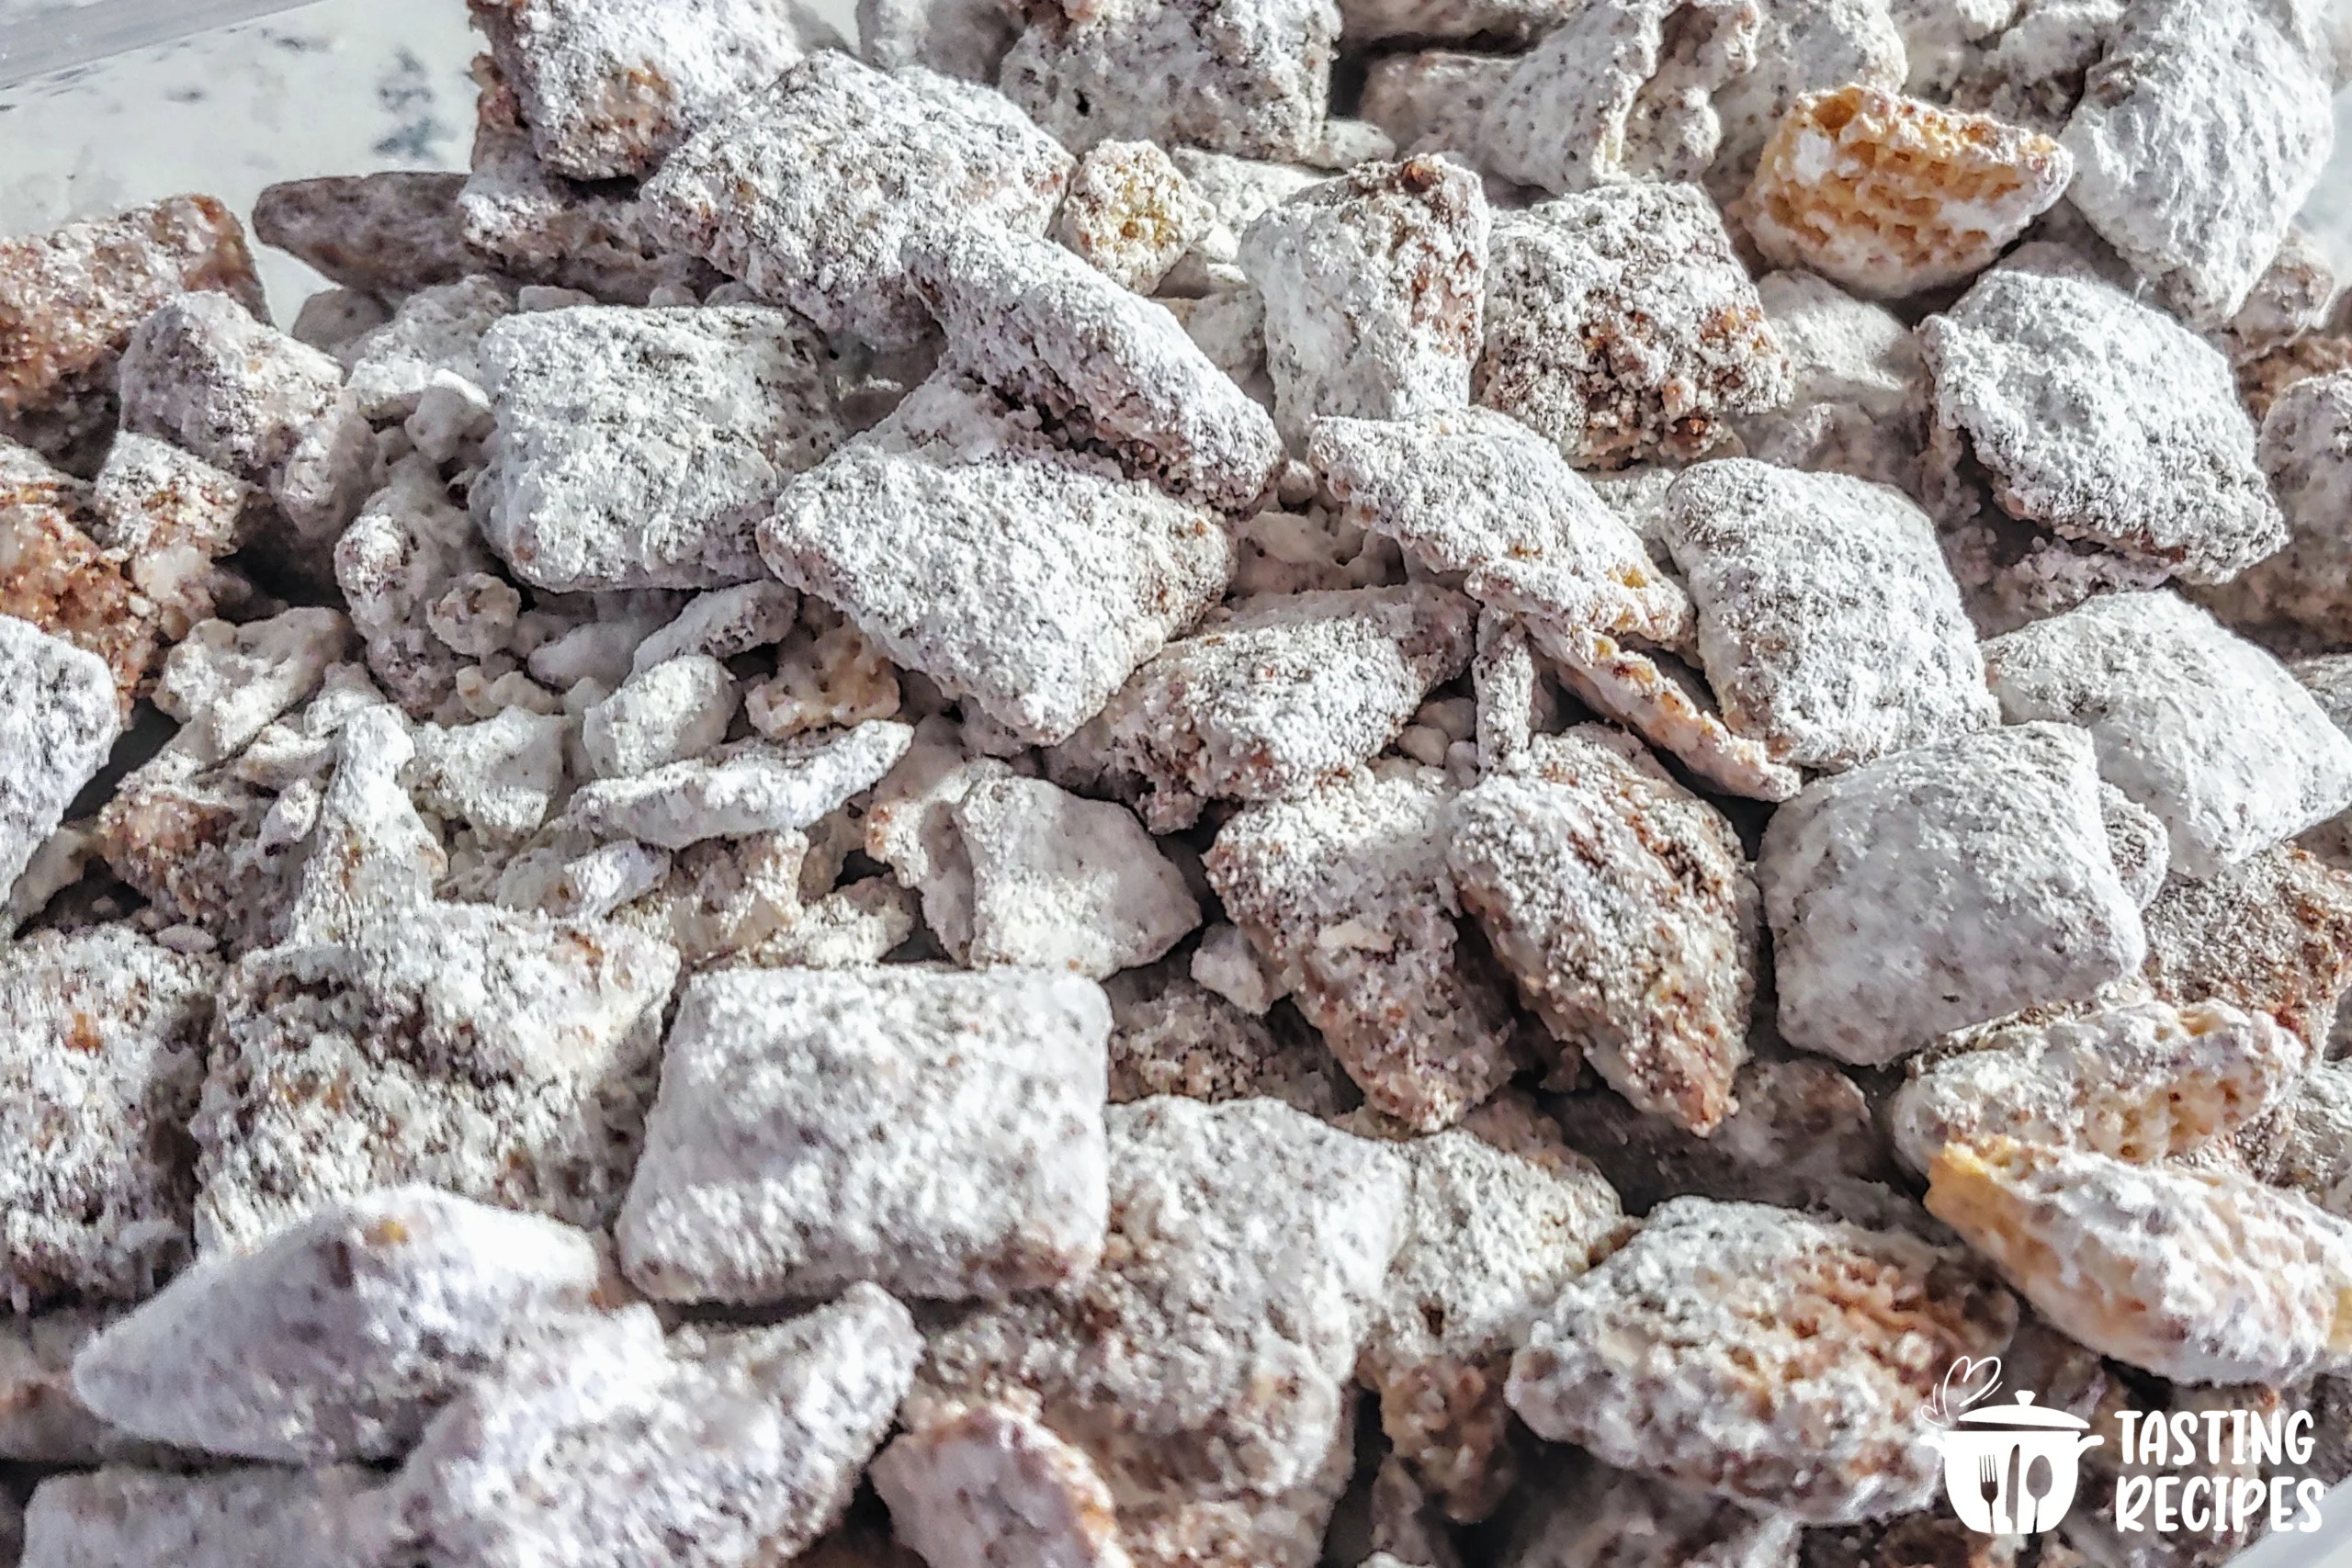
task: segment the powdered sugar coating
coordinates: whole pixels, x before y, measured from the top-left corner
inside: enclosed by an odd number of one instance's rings
[[[1568,691],[1600,715],[1623,724],[1676,757],[1695,774],[1723,793],[1772,802],[1788,800],[1804,786],[1799,770],[1774,759],[1764,742],[1732,731],[1697,675],[1670,656],[1650,653],[1589,628],[1559,630],[1539,621],[1527,626],[1536,646],[1555,662]]]
[[[1713,105],[1721,122],[1719,149],[1705,183],[1719,199],[1728,200],[1746,187],[1767,142],[1793,103],[1806,93],[1853,85],[1891,91],[1901,90],[1908,73],[1909,60],[1888,0],[1768,0],[1763,29],[1755,45],[1756,66],[1715,89]]]
[[[1434,49],[1385,54],[1370,62],[1357,112],[1385,131],[1406,155],[1447,152],[1466,155],[1476,147],[1480,125],[1487,107],[1511,77],[1519,58]]]
[[[601,779],[576,791],[567,810],[571,819],[600,836],[636,838],[673,851],[709,839],[806,828],[883,777],[909,747],[912,733],[906,725],[876,720],[848,730],[819,732],[779,743],[753,739],[730,743],[707,757],[684,760],[628,776]]]
[[[2211,999],[2272,1017],[2300,1037],[2316,1058],[2328,1048],[2338,1001],[2352,980],[2352,876],[2290,845],[2281,845],[2202,881],[2172,877],[2143,914],[2149,947],[2144,974],[2157,997],[2180,1006]]]
[[[1919,390],[1925,379],[1915,333],[1884,307],[1850,297],[1835,285],[1808,272],[1772,272],[1758,280],[1758,295],[1775,333],[1790,356],[1794,391],[1786,407],[1736,420],[1734,429],[1752,458],[1810,472],[1841,472],[1917,493],[1920,437]]]
[[[2289,1123],[2277,1178],[2280,1184],[2300,1190],[2324,1210],[2339,1218],[2352,1220],[2352,1066],[2325,1062],[2315,1066],[2294,1089],[2286,1105]]]
[[[265,188],[255,201],[252,216],[255,239],[294,254],[336,283],[371,296],[394,296],[456,281],[482,265],[466,247],[456,199],[468,180],[464,174],[390,169],[365,176],[328,176],[277,183]]]
[[[2334,644],[2352,636],[2352,369],[2298,380],[2278,395],[2260,426],[2259,459],[2287,521],[2289,534],[2284,548],[2252,566],[2236,580],[2199,596],[2232,625],[2266,631],[2312,634]]]
[[[976,781],[953,808],[955,825],[972,875],[972,936],[964,958],[974,966],[1012,964],[1066,970],[1097,978],[1158,959],[1200,922],[1201,911],[1177,867],[1162,857],[1133,814],[1114,803],[1082,799],[1043,781],[998,774]]]
[[[379,1477],[360,1466],[333,1466],[299,1472],[272,1467],[236,1468],[192,1476],[113,1464],[97,1472],[54,1474],[40,1484],[24,1512],[24,1562],[47,1568],[359,1568],[381,1544],[375,1505]]]
[[[581,746],[598,778],[612,778],[639,774],[706,753],[721,741],[741,699],[739,686],[723,663],[707,654],[682,654],[635,673],[612,695],[587,708],[582,716]]]
[[[1106,986],[1115,1020],[1109,1045],[1111,1102],[1127,1103],[1159,1095],[1174,1095],[1211,1103],[1262,1097],[1277,1100],[1318,1119],[1333,1122],[1356,1097],[1335,1060],[1312,1032],[1279,1015],[1266,1019],[1253,1016],[1202,981],[1173,973],[1162,965],[1114,976]],[[1192,967],[1197,972],[1217,932],[1213,931],[1196,950]],[[1228,925],[1216,928],[1247,949],[1237,929]],[[1240,961],[1256,967],[1256,954],[1247,952]]]
[[[935,1568],[986,1568],[1014,1561],[1039,1568],[1129,1568],[1131,1560],[1121,1544],[1112,1496],[1084,1455],[1033,1418],[1005,1404],[988,1404],[904,1433],[878,1456],[871,1468],[876,1486],[891,1510],[894,1533]]]
[[[116,685],[105,661],[12,615],[0,615],[0,753],[19,761],[0,773],[0,882],[13,882],[58,823],[74,796],[103,764],[121,724]]]

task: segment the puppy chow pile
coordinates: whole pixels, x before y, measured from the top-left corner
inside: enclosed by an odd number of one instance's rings
[[[2312,1449],[2232,1464],[2267,1499],[2352,1472],[2352,305],[2292,219],[2321,175],[2352,39],[2321,5],[2188,0],[865,0],[854,51],[786,0],[469,0],[485,43],[471,170],[298,181],[239,215],[189,194],[0,245],[0,1566],[135,1568],[2218,1568],[2267,1522],[2162,1536],[2132,1528],[2123,1416],[2308,1416]],[[1954,1365],[2000,1360],[2006,1382],[2100,1432],[2066,1519],[2034,1538],[1971,1535],[1945,1501],[1929,1409]],[[334,286],[276,315],[254,277],[252,243],[290,251]]]

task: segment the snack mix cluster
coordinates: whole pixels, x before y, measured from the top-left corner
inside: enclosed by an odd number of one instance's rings
[[[2156,1536],[2119,1520],[2120,1411],[2288,1413],[2320,1440],[2240,1480],[2335,1483],[2352,1459],[2352,307],[2292,219],[2320,177],[2352,41],[2323,0],[870,0],[856,51],[781,0],[470,0],[485,50],[471,173],[313,178],[266,191],[249,222],[197,194],[0,243],[0,1562],[58,1568],[2217,1568],[2264,1524]],[[2063,1525],[2030,1539],[1963,1529],[1920,1414],[1956,1359],[1998,1357],[2018,1388],[2105,1431]],[[251,243],[288,250],[336,285],[274,322]]]

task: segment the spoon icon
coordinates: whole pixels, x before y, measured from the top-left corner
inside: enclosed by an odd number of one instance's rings
[[[2030,1501],[2025,1512],[2025,1523],[2028,1532],[2039,1531],[2041,1505],[2053,1488],[2054,1473],[2051,1460],[2045,1455],[2036,1455],[2025,1468],[2022,1478],[2024,1491]]]

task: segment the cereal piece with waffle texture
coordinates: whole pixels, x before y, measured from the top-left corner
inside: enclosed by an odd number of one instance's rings
[[[0,435],[0,557],[8,569],[0,581],[0,612],[85,650],[106,661],[124,716],[145,688],[159,640],[156,607],[139,594],[127,575],[127,551],[102,549],[85,529],[94,522],[90,487],[51,468],[36,453]]]
[[[785,312],[742,306],[697,310],[586,308],[507,317],[481,343],[481,365],[499,423],[482,482],[482,536],[526,582],[555,590],[715,586],[761,576],[752,534],[791,477],[815,466],[848,435],[831,404],[823,344],[802,323]]]
[[[2203,881],[2172,877],[2143,913],[2148,941],[2146,977],[2159,998],[2181,1006],[2211,999],[2251,1012],[2266,1012],[2301,1037],[2316,1057],[2327,1045],[2338,999],[2352,981],[2352,876],[2292,845],[2281,845]]]
[[[793,308],[826,332],[853,331],[880,349],[909,346],[926,334],[928,318],[908,278],[900,248],[919,232],[965,223],[992,224],[1027,233],[1044,233],[1066,185],[1073,160],[1000,94],[915,67],[887,75],[842,53],[820,50],[690,138],[647,184],[642,199],[650,227],[671,244],[702,257],[764,299]]]
[[[2277,660],[2222,627],[2209,614],[2167,592],[2112,594],[1994,640],[1984,648],[1989,681],[2007,721],[2054,720],[2083,725],[2096,744],[2102,776],[2162,819],[2169,833],[2175,874],[2208,877],[2352,807],[2352,743]]]
[[[1759,251],[1777,266],[1807,268],[1867,297],[1894,299],[1963,281],[1984,269],[2066,191],[2074,161],[2061,145],[2032,131],[1866,87],[1850,86],[1799,98],[1774,133],[1738,210]]]
[[[1058,223],[1058,238],[1080,256],[1122,288],[1149,295],[1179,260],[1217,225],[1217,212],[1155,141],[1113,141],[1099,142],[1080,159],[1071,177]]]
[[[338,285],[367,295],[388,299],[458,280],[485,265],[467,248],[457,202],[467,178],[464,174],[390,169],[364,176],[335,175],[278,183],[263,189],[253,210],[254,235],[266,244],[291,253]]]
[[[1459,900],[1445,859],[1445,816],[1453,793],[1437,770],[1376,762],[1292,800],[1250,805],[1226,823],[1204,861],[1209,880],[1239,926],[1376,1109],[1427,1132],[1451,1125],[1505,1082],[1513,1071],[1510,1010],[1494,977],[1456,931]]]
[[[1756,869],[1773,937],[1780,1029],[1789,1043],[1863,1066],[1892,1062],[1951,1031],[2032,1007],[2080,1000],[2139,967],[2147,948],[2139,911],[2119,881],[2107,844],[2090,737],[2068,726],[2030,722],[1921,746],[1815,784],[1777,813],[1766,830]]]
[[[836,606],[897,665],[923,671],[947,694],[972,701],[1023,740],[1058,743],[1096,713],[1136,668],[1216,602],[1231,572],[1233,541],[1213,517],[1121,472],[1110,459],[1069,451],[1042,433],[1038,421],[960,378],[941,375],[920,388],[887,419],[790,487],[760,535],[767,565],[784,581]]]
[[[772,739],[786,739],[811,729],[854,726],[899,714],[902,697],[899,671],[854,626],[821,602],[811,600],[805,605],[797,625],[776,649],[775,673],[748,689],[744,713],[755,731]]]
[[[1668,493],[1665,535],[1698,609],[1698,656],[1732,729],[1764,740],[1774,759],[1811,769],[1841,770],[1914,746],[1991,727],[2000,715],[1984,684],[1984,661],[1928,516],[1898,491],[1838,474],[1804,474],[1743,458],[1704,463],[1686,471]]]
[[[1780,407],[1792,392],[1787,358],[1711,201],[1694,186],[1635,183],[1560,198],[1498,220],[1488,266],[1484,343],[1476,378],[1476,399],[1548,436],[1578,467],[1611,468],[1652,456],[1695,458],[1719,442],[1724,420]]]
[[[1947,1145],[1929,1169],[1928,1211],[1961,1233],[2056,1329],[2104,1355],[2184,1383],[2287,1383],[2352,1362],[2352,1228],[2296,1194],[2262,1185],[2237,1170],[2132,1164],[2092,1151],[2032,1145],[2001,1136],[1976,1146]]]
[[[1521,997],[1562,1045],[1576,1050],[1633,1103],[1702,1135],[1713,1133],[1732,1107],[1732,1078],[1743,1060],[1759,956],[1757,887],[1730,822],[1679,785],[1629,735],[1591,725],[1558,737],[1536,737],[1525,757],[1463,795],[1451,807],[1447,863],[1464,905],[1479,918],[1498,960],[1516,978]]]
[[[112,1465],[95,1472],[52,1475],[39,1486],[25,1511],[24,1562],[41,1568],[362,1568],[382,1546],[375,1474],[358,1466],[333,1466],[305,1471],[254,1466],[192,1475]]]
[[[2255,564],[2234,581],[2199,595],[2231,625],[2265,632],[2310,635],[2332,644],[2352,641],[2352,368],[2309,378],[2288,387],[2271,405],[2260,429],[2259,457],[2289,526],[2285,548]]]
[[[1085,1456],[1042,1424],[1008,1404],[986,1404],[899,1435],[873,1462],[873,1481],[891,1511],[893,1532],[934,1568],[990,1568],[1008,1562],[1035,1564],[1039,1568],[1130,1568],[1131,1560],[1120,1542],[1113,1497]]]
[[[1512,1365],[1510,1403],[1541,1437],[1580,1444],[1602,1460],[1817,1524],[1848,1523],[1928,1506],[1941,1476],[1938,1454],[1915,1416],[1955,1358],[1998,1355],[2017,1327],[2016,1303],[1962,1254],[1904,1235],[1825,1222],[1757,1204],[1680,1198],[1657,1208],[1628,1246],[1568,1285]]]
[[[1201,912],[1178,867],[1161,855],[1132,812],[1115,803],[1084,799],[1040,780],[1001,774],[976,781],[953,808],[955,825],[972,875],[972,934],[964,960],[974,966],[1012,964],[1069,971],[1097,978],[1158,959],[1200,922]]]
[[[1623,725],[1673,756],[1713,788],[1725,794],[1770,802],[1787,801],[1804,786],[1804,776],[1796,768],[1774,759],[1764,742],[1731,730],[1699,675],[1677,659],[1626,644],[1609,635],[1584,628],[1560,630],[1540,621],[1528,624],[1533,643],[1555,663],[1566,690],[1600,715]]]
[[[60,821],[76,795],[101,768],[121,727],[116,682],[102,659],[12,615],[0,615],[0,753],[17,761],[0,777],[0,883],[13,883]]]
[[[1478,177],[1460,164],[1430,156],[1364,165],[1265,209],[1240,236],[1239,265],[1264,298],[1267,365],[1275,387],[1275,421],[1295,446],[1320,415],[1405,420],[1468,404],[1473,364],[1478,355],[1487,287],[1489,215]]]
[[[1715,88],[1712,103],[1721,125],[1718,151],[1705,182],[1718,200],[1729,201],[1747,187],[1768,141],[1792,106],[1803,95],[1852,85],[1899,92],[1907,79],[1909,61],[1888,0],[1766,0],[1764,27],[1755,44],[1755,67]]]

